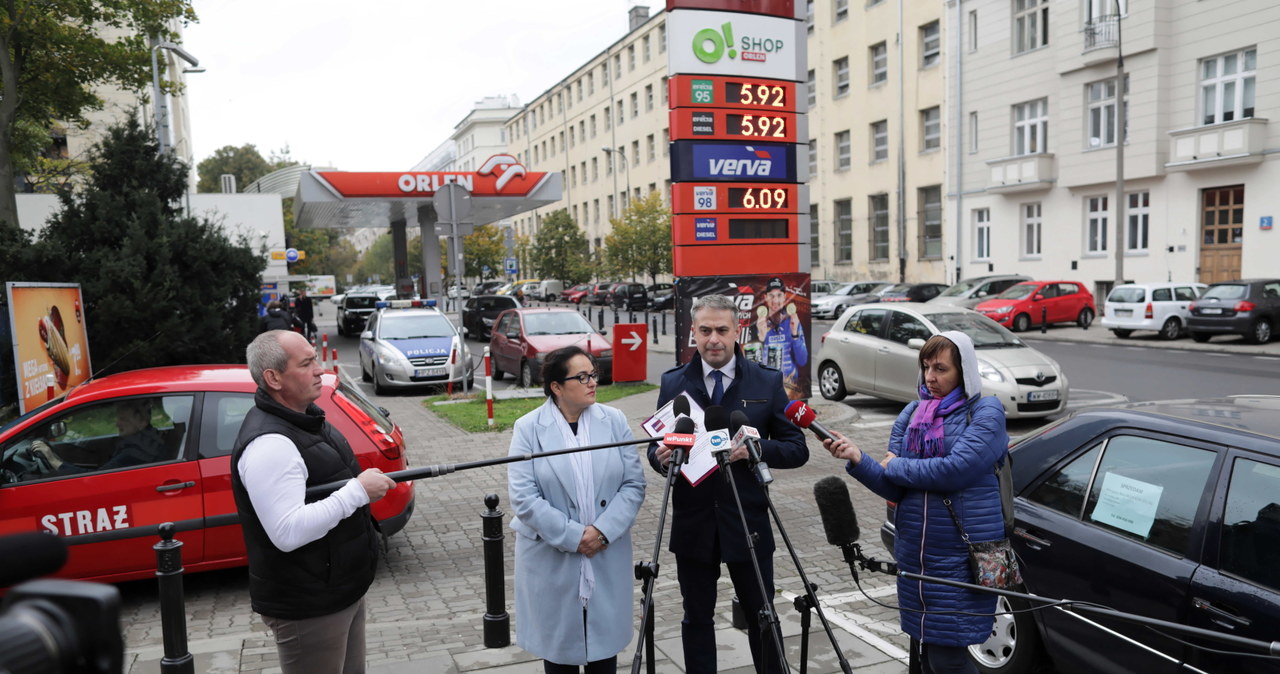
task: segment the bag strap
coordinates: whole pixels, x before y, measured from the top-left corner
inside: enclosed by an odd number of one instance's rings
[[[947,508],[953,521],[956,525],[963,540],[968,546],[970,544],[970,540],[955,512],[950,497],[943,497],[943,503]]]

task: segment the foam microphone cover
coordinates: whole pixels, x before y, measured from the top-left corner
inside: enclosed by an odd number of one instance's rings
[[[39,532],[28,532],[0,537],[0,587],[7,587],[30,579],[55,573],[63,566],[67,558],[67,547],[63,540],[56,536]]]
[[[676,421],[673,432],[680,434],[694,434],[696,431],[696,422],[691,418],[687,416],[681,416],[676,419]]]
[[[818,506],[823,527],[829,544],[842,547],[855,543],[860,535],[859,527],[847,487],[842,479],[836,476],[828,476],[818,481],[813,488],[815,500]]]
[[[716,405],[712,405],[705,410],[704,421],[704,426],[707,431],[727,430],[729,426],[729,414],[723,407]]]
[[[681,416],[690,417],[691,410],[688,397],[684,395],[679,395],[672,401],[672,411],[674,416],[679,417]]]
[[[809,428],[812,423],[816,418],[816,413],[802,401],[794,400],[787,404],[785,411],[785,415],[796,425],[802,428]]]

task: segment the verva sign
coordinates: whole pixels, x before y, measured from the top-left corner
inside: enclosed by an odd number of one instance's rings
[[[544,172],[530,172],[511,155],[493,155],[475,172],[420,172],[386,173],[319,172],[316,173],[345,198],[393,198],[409,196],[432,196],[445,184],[455,183],[462,185],[474,196],[494,196],[515,197],[526,196],[542,183],[548,174]]]
[[[791,19],[759,15],[695,10],[677,10],[668,17],[669,53],[669,73],[673,75],[682,73],[761,77],[797,81],[803,78],[800,68],[804,61],[805,23]]]

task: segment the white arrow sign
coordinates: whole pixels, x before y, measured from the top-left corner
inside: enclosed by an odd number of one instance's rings
[[[644,342],[643,338],[638,335],[634,330],[630,332],[631,337],[618,340],[625,345],[630,345],[630,351],[635,351]]]

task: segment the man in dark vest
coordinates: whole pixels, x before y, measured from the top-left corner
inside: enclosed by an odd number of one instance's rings
[[[283,674],[325,673],[362,674],[365,670],[365,594],[373,580],[377,563],[378,532],[368,504],[381,498],[396,483],[375,467],[362,472],[348,443],[325,419],[323,411],[313,402],[320,397],[322,370],[312,346],[296,331],[274,330],[259,335],[247,348],[247,363],[258,388],[253,409],[245,417],[232,454],[232,485],[248,551],[252,608],[273,631]],[[307,497],[307,487],[346,479],[345,485],[325,498]]]
[[[308,296],[306,288],[298,288],[296,299],[294,301],[294,314],[304,326],[304,336],[310,339],[314,336],[317,331],[317,327],[314,321],[314,307],[312,298]]]

